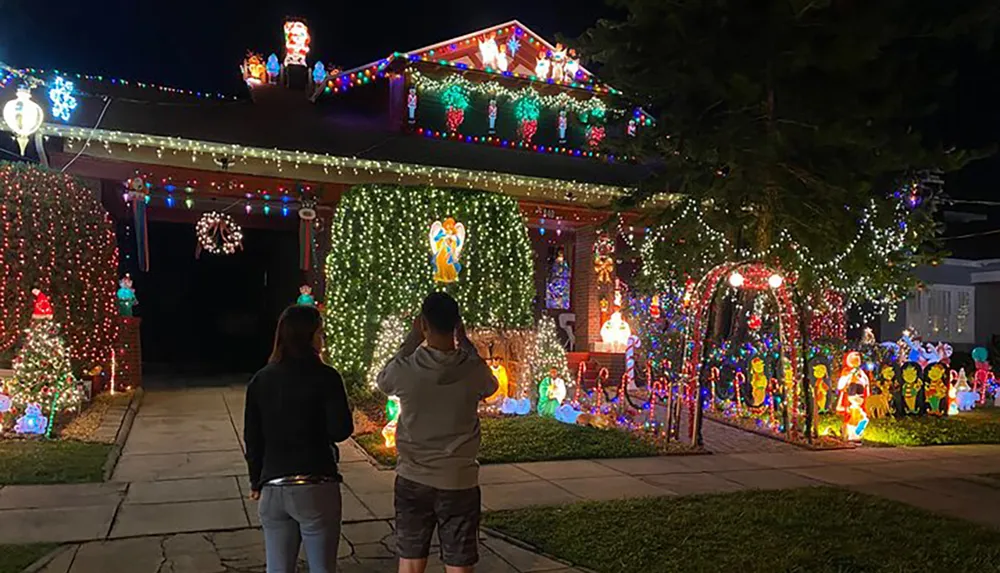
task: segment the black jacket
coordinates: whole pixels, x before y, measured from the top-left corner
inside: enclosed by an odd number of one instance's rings
[[[246,397],[244,436],[251,486],[256,491],[269,480],[292,475],[318,475],[339,478],[337,467],[339,453],[335,443],[346,440],[353,433],[353,421],[342,379],[336,370],[313,357],[308,359],[284,361],[270,364],[258,372],[248,385]]]

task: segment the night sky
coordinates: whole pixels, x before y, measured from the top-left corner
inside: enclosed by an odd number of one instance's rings
[[[599,18],[616,16],[601,0],[508,0],[493,3],[446,0],[431,2],[352,2],[285,0],[261,2],[267,6],[258,9],[251,2],[231,0],[103,0],[84,2],[29,0],[0,0],[0,58],[10,65],[99,74],[202,91],[244,94],[238,67],[248,48],[265,54],[281,51],[281,25],[286,15],[306,18],[313,36],[311,57],[347,69],[388,55],[392,52],[412,50],[515,18],[552,41],[559,34],[576,37]],[[995,79],[1000,66],[997,48],[988,54],[958,53],[940,55],[959,61],[961,69],[950,97],[943,101],[936,117],[927,125],[930,136],[952,143],[983,146],[996,144],[1000,126],[1000,80]],[[948,179],[948,191],[953,197],[1000,200],[995,181],[1000,174],[1000,159],[995,157],[973,165]],[[951,229],[945,234],[955,234],[962,229]]]

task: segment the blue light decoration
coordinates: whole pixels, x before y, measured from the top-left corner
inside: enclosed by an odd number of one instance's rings
[[[507,44],[509,54],[512,59],[516,54],[520,47],[520,41],[514,35],[508,39]]]
[[[69,120],[72,113],[76,108],[78,104],[77,100],[73,95],[75,85],[58,75],[54,81],[48,92],[49,98],[52,103],[51,110],[53,116],[60,119],[65,122]]]
[[[266,70],[269,76],[273,78],[277,76],[280,72],[280,65],[279,60],[276,54],[272,53],[267,60],[266,66]]]
[[[515,399],[509,398],[504,398],[500,408],[502,414],[523,416],[531,413],[531,402],[530,398]]]
[[[12,402],[10,397],[6,394],[0,393],[0,414],[9,412],[12,407]]]
[[[325,80],[327,76],[327,72],[322,62],[317,61],[314,66],[312,73],[312,79],[315,84],[322,84]]]
[[[26,405],[25,414],[18,418],[15,425],[14,431],[19,434],[33,434],[40,435],[45,433],[48,425],[48,419],[42,415],[40,405],[36,403]]]

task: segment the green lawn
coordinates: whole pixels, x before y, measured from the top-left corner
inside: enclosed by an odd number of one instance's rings
[[[895,502],[835,488],[810,488],[786,491],[759,491],[673,498],[650,498],[625,501],[582,503],[556,508],[535,508],[487,513],[483,524],[524,541],[550,554],[602,573],[735,571],[742,573],[802,572],[821,573],[927,571],[997,571],[1000,566],[1000,548],[996,531],[964,521],[939,516]]]
[[[595,428],[565,424],[552,419],[535,416],[518,417],[485,418],[481,421],[482,439],[479,461],[484,464],[573,459],[616,458],[654,456],[660,454],[660,448],[653,442],[619,430],[600,430]],[[382,464],[395,465],[395,451],[384,447],[382,437],[377,434],[367,434],[356,437],[357,442]]]
[[[31,544],[29,545],[0,545],[0,573],[19,573],[26,567],[57,547],[57,544]]]
[[[11,440],[0,442],[0,484],[38,484],[61,483],[102,482],[102,467],[111,448],[110,444],[89,443],[72,441]]]
[[[932,416],[872,419],[863,436],[864,442],[877,445],[900,446],[989,443],[1000,443],[1000,408],[983,408],[944,418]],[[839,432],[840,418],[833,415],[824,415],[820,421],[819,429],[821,434],[830,429]]]

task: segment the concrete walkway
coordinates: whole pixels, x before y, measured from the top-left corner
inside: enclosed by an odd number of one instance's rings
[[[9,486],[0,488],[0,543],[73,542],[46,573],[83,573],[116,570],[107,563],[135,563],[128,571],[262,571],[262,550],[255,503],[246,499],[247,483],[241,443],[243,388],[209,388],[147,392],[111,483],[46,486]],[[753,451],[712,455],[487,465],[481,471],[484,508],[494,510],[591,500],[736,491],[748,489],[781,489],[827,484],[849,487],[999,527],[1000,483],[983,476],[1000,473],[1000,446],[952,446],[810,452],[755,436],[745,446]],[[341,447],[345,528],[343,548],[344,571],[393,571],[391,516],[393,472],[376,470],[352,442]],[[559,571],[567,567],[493,538],[484,541],[484,571]],[[742,441],[743,432],[719,426],[736,433],[729,442]]]

